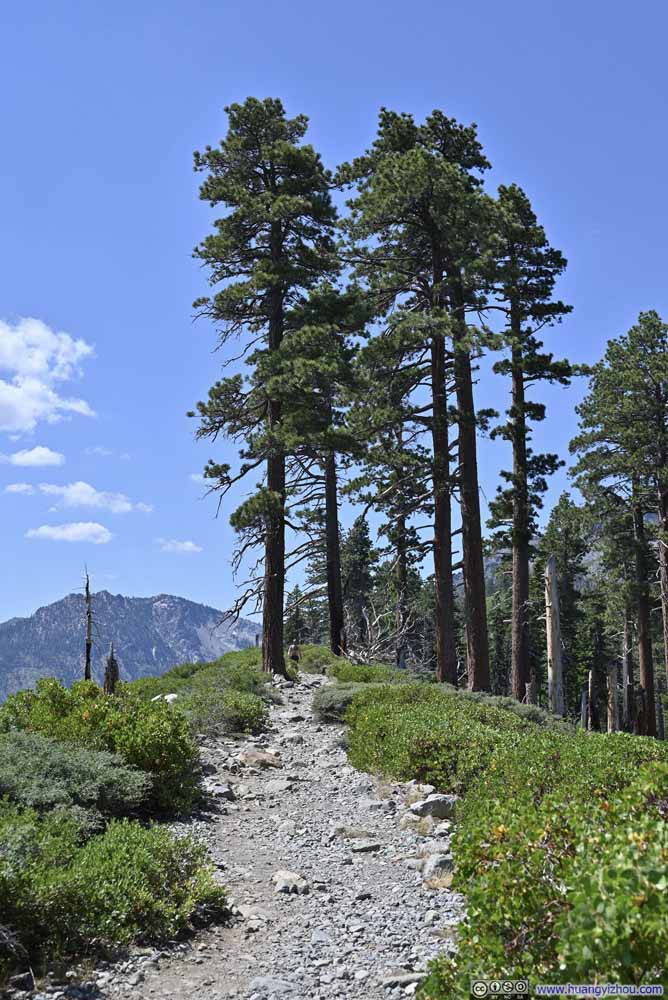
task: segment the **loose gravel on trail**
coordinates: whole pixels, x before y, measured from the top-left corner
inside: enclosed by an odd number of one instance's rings
[[[312,694],[326,679],[302,674],[299,683],[279,683],[283,703],[272,707],[270,730],[261,737],[208,739],[202,744],[212,811],[176,828],[205,839],[235,908],[230,924],[203,932],[188,942],[162,952],[135,953],[126,963],[99,967],[78,995],[102,998],[197,1000],[272,1000],[278,998],[313,1000],[396,998],[413,995],[430,959],[453,946],[453,932],[464,911],[462,897],[451,891],[450,820],[451,804],[427,785],[384,785],[350,767],[343,747],[344,727],[320,724],[311,715]],[[44,994],[50,1000],[79,993],[63,985]]]

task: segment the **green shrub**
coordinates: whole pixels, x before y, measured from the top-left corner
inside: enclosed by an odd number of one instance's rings
[[[194,732],[214,732],[218,731],[259,733],[265,728],[268,720],[267,703],[281,699],[267,675],[261,670],[260,650],[249,649],[229,653],[210,663],[182,664],[156,678],[143,678],[126,686],[143,701],[171,693],[178,694],[177,708],[188,720]]]
[[[266,728],[268,717],[268,709],[266,703],[259,697],[251,692],[223,687],[213,681],[208,684],[201,684],[185,699],[183,707],[187,713],[193,727],[198,732],[210,733],[221,730],[234,733],[260,733]]]
[[[305,645],[300,648],[299,670],[307,673],[320,674],[325,674],[342,661],[331,650],[326,647],[317,645]]]
[[[192,805],[197,787],[196,771],[198,751],[185,718],[164,702],[146,702],[125,686],[117,697],[105,695],[93,682],[79,681],[68,690],[53,678],[38,680],[35,691],[23,691],[10,697],[0,709],[0,731],[22,730],[54,738],[62,742],[117,753],[129,765],[150,773],[154,779],[150,799],[152,807],[161,812],[172,813],[186,810]]]
[[[610,736],[582,732],[532,709],[505,708],[504,699],[461,693],[440,686],[415,684],[366,688],[356,694],[347,712],[350,761],[357,767],[404,780],[416,778],[465,796],[458,807],[453,850],[456,866],[454,886],[467,897],[467,916],[458,933],[458,957],[436,961],[419,994],[425,1000],[454,1000],[470,996],[470,978],[524,978],[548,982],[622,981],[631,983],[668,982],[664,959],[668,936],[668,745],[620,733]]]
[[[363,684],[342,683],[340,684],[323,686],[316,691],[312,703],[312,710],[315,716],[322,721],[328,723],[344,721],[347,711],[354,699],[360,692],[368,690],[368,686]]]
[[[465,701],[444,692],[434,685],[412,683],[393,686],[365,687],[354,698],[346,716],[350,729],[349,757],[353,765],[361,770],[381,773],[399,780],[417,779],[434,785],[441,790],[461,793],[486,766],[494,753],[516,733],[530,725],[514,715],[492,706]]]
[[[405,671],[401,671],[382,664],[376,664],[366,665],[353,663],[344,659],[339,659],[330,666],[328,673],[342,683],[405,683],[414,679]]]
[[[175,839],[165,828],[144,828],[136,822],[113,820],[103,835],[93,837],[81,847],[78,825],[69,817],[57,811],[41,816],[33,810],[23,810],[6,803],[0,803],[0,923],[14,935],[14,946],[0,938],[0,972],[8,973],[16,961],[16,938],[26,956],[33,962],[112,949],[120,945],[163,941],[186,929],[196,913],[213,915],[223,909],[225,897],[205,859],[205,849],[189,838]]]
[[[151,787],[151,779],[147,774],[124,764],[120,755],[67,745],[36,733],[13,731],[0,736],[0,796],[40,811],[46,811],[59,807],[83,810],[91,826],[99,826],[103,817],[132,815],[148,803]]]

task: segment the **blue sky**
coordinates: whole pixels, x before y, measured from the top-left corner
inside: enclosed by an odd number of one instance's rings
[[[205,277],[191,257],[191,247],[206,233],[211,213],[198,199],[191,151],[218,140],[225,132],[224,105],[248,96],[281,96],[289,112],[311,117],[310,138],[331,166],[360,152],[371,140],[380,104],[422,116],[436,106],[465,122],[476,121],[493,168],[489,184],[517,182],[527,191],[552,241],[570,260],[559,294],[576,309],[548,343],[575,361],[591,361],[647,307],[668,313],[668,209],[665,191],[667,79],[665,69],[666,6],[659,2],[491,2],[370,0],[337,4],[155,0],[103,2],[28,0],[3,6],[0,23],[3,41],[0,274],[0,497],[5,572],[0,580],[0,619],[30,612],[78,587],[87,562],[95,588],[137,595],[172,592],[224,608],[231,598],[229,504],[216,520],[216,504],[190,476],[227,448],[196,443],[186,413],[220,373],[212,327],[191,319],[191,301],[205,290]],[[578,387],[548,393],[549,412],[536,444],[563,453],[574,430]],[[484,494],[493,495],[504,446],[482,442],[481,477]],[[478,405],[503,407],[506,387],[483,376],[477,390]],[[556,476],[553,494],[567,481]]]

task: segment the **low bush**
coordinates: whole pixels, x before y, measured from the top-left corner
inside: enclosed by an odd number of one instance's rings
[[[329,723],[339,723],[345,721],[346,713],[356,696],[370,687],[360,683],[341,683],[339,684],[323,686],[316,691],[312,703],[313,714],[321,721]]]
[[[346,715],[350,728],[349,759],[360,770],[381,773],[399,780],[419,779],[444,791],[463,792],[488,763],[495,752],[516,733],[531,725],[518,717],[493,706],[460,699],[443,691],[436,685],[414,683],[390,686],[368,686],[356,693]]]
[[[401,671],[382,664],[356,664],[344,659],[339,659],[329,667],[328,674],[341,683],[381,683],[388,684],[409,682],[414,679],[407,671]]]
[[[114,819],[104,833],[81,844],[79,828],[73,819],[59,810],[44,815],[0,801],[0,924],[7,932],[0,936],[0,975],[9,973],[19,958],[37,963],[56,958],[110,950],[131,943],[157,943],[171,938],[188,927],[194,916],[219,914],[225,906],[225,893],[215,882],[202,847],[189,838],[176,839],[164,827],[147,829],[135,822]]]
[[[331,672],[333,667],[340,663],[345,662],[326,647],[317,645],[305,645],[300,648],[299,670],[309,673],[320,674]]]
[[[266,702],[256,695],[250,692],[231,689],[220,685],[214,678],[210,678],[207,683],[200,683],[184,700],[182,707],[196,732],[210,733],[222,730],[231,733],[261,733],[266,727],[269,713]]]
[[[104,818],[131,815],[147,805],[152,783],[148,774],[126,765],[118,754],[67,745],[36,733],[13,731],[0,736],[0,797],[42,812],[58,808],[76,809],[91,829],[103,825]]]
[[[668,746],[657,741],[620,734],[608,736],[552,726],[552,721],[501,708],[498,699],[462,696],[435,686],[416,684],[366,689],[356,695],[348,712],[351,763],[365,770],[378,771],[402,780],[416,778],[464,796],[458,807],[453,850],[456,865],[454,886],[467,896],[467,918],[459,930],[457,958],[436,961],[419,994],[425,1000],[454,1000],[470,996],[470,978],[503,979],[528,978],[549,983],[603,981],[668,984],[664,953],[668,937]]]
[[[107,696],[91,681],[79,681],[68,690],[54,679],[40,679],[35,691],[27,690],[11,696],[0,709],[0,733],[18,730],[40,734],[64,743],[117,753],[125,763],[153,775],[150,803],[152,808],[161,813],[175,813],[187,810],[192,804],[196,795],[198,751],[185,718],[163,701],[146,702],[125,686],[118,696]]]
[[[280,698],[261,668],[260,651],[255,648],[229,653],[210,663],[181,664],[157,678],[143,678],[126,686],[137,696],[145,700],[172,693],[178,694],[177,708],[188,720],[195,733],[230,732],[259,733],[265,728],[268,720],[267,704]]]

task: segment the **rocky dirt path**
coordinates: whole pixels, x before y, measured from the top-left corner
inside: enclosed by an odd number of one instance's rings
[[[449,822],[425,814],[446,814],[450,806],[445,795],[408,807],[405,800],[424,799],[434,789],[416,786],[382,786],[349,766],[342,744],[343,727],[319,725],[310,714],[313,692],[325,679],[303,675],[299,684],[281,685],[283,703],[272,708],[270,731],[260,738],[206,742],[203,751],[217,807],[209,817],[188,824],[208,844],[237,910],[232,926],[210,930],[175,952],[138,956],[120,968],[98,971],[95,982],[101,997],[147,1000],[162,998],[209,1000],[269,1000],[282,997],[306,1000],[404,997],[414,993],[429,959],[448,947],[462,911],[462,898],[449,891]]]

